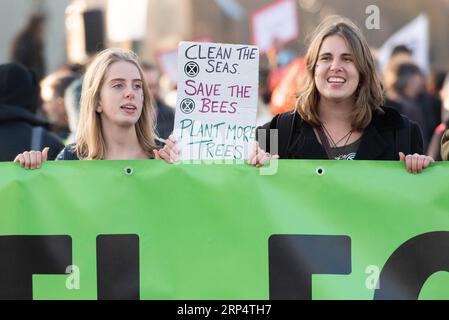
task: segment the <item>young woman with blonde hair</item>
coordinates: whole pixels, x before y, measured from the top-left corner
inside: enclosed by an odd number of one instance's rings
[[[78,126],[76,143],[66,146],[58,156],[56,160],[125,160],[159,158],[155,142],[153,114],[153,102],[147,86],[143,71],[138,61],[137,55],[130,50],[113,48],[105,50],[97,55],[90,65],[84,77],[81,99],[80,121]],[[45,148],[42,152],[38,151],[23,152],[14,159],[27,169],[34,169],[40,167],[42,161],[47,160],[48,148]]]

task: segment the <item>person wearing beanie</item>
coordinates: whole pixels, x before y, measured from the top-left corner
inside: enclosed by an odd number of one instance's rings
[[[58,137],[48,131],[48,123],[36,116],[35,114],[40,91],[38,82],[33,72],[18,64],[12,63],[0,65],[0,161],[13,161],[17,154],[29,149],[38,148],[45,145],[50,147],[49,155],[49,159],[55,159],[58,154],[65,146]]]

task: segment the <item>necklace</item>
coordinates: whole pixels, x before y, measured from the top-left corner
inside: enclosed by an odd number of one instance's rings
[[[349,141],[351,136],[352,136],[353,131],[351,130],[349,133],[349,134],[346,140],[344,145],[342,146],[343,150],[342,152],[346,152],[346,148],[348,144],[348,140]],[[338,147],[336,146],[335,146],[336,148]]]
[[[352,135],[353,131],[352,129],[349,131],[341,138],[336,142],[333,139],[330,133],[327,129],[323,123],[322,126],[326,134],[330,140],[332,144],[332,146],[330,147],[334,148],[338,147],[337,145],[346,138],[346,140],[343,146],[341,147],[345,147],[347,144],[349,140]]]

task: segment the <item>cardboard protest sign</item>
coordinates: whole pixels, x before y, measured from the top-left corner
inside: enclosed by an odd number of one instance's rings
[[[291,41],[297,38],[299,33],[298,26],[297,9],[295,1],[291,0],[281,0],[260,9],[252,15],[251,24],[253,43],[260,48],[261,53],[265,53],[275,45],[282,45]]]
[[[139,40],[144,39],[146,32],[148,0],[134,0],[130,6],[128,2],[120,0],[109,0],[107,8],[107,24],[108,36],[111,41],[120,42],[134,40]]]
[[[237,45],[197,42],[181,42],[178,49],[178,91],[174,129],[174,134],[180,144],[182,160],[244,160],[247,156],[250,142],[255,139],[255,128],[258,98],[258,82],[259,52],[257,47],[246,45]]]
[[[379,50],[378,57],[378,61],[382,70],[384,70],[388,63],[391,54],[394,48],[399,45],[404,45],[410,49],[413,53],[413,57],[415,61],[422,70],[427,73],[430,69],[429,64],[429,18],[424,14],[420,14],[418,17],[394,33],[382,46]]]

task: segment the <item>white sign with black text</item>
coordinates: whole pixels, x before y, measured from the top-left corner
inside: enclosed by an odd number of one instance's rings
[[[181,160],[244,160],[247,156],[250,142],[254,141],[258,96],[259,49],[254,46],[196,42],[181,42],[178,49],[178,88],[174,132],[181,150]]]

